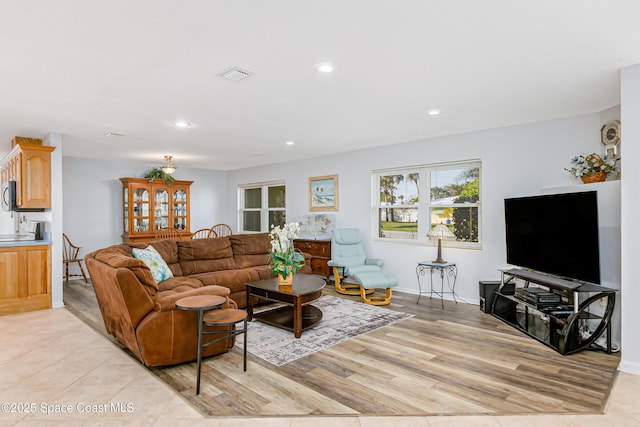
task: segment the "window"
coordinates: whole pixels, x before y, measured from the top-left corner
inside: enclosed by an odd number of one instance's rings
[[[480,181],[481,161],[471,162],[416,166],[415,167],[374,172],[373,178],[374,186],[375,228],[380,239],[391,239],[422,242],[428,242],[427,233],[436,225],[441,223],[446,224],[455,236],[455,241],[450,246],[459,246],[480,247]]]
[[[415,172],[409,173],[397,173],[380,175],[378,178],[379,186],[379,196],[380,200],[378,212],[379,226],[379,237],[385,238],[404,239],[417,239],[419,211],[418,205],[419,197],[419,173]]]
[[[284,183],[278,182],[276,183],[250,184],[239,187],[239,229],[246,232],[264,232],[269,231],[272,225],[278,226],[284,225],[286,218],[286,188]]]

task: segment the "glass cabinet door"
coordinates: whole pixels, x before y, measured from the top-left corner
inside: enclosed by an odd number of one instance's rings
[[[169,227],[169,195],[166,189],[156,189],[154,199],[154,226],[156,230]]]
[[[149,231],[150,224],[149,199],[149,192],[143,188],[139,188],[134,191],[133,200],[134,213],[133,220],[134,232],[144,232]]]
[[[129,214],[128,207],[129,209],[128,196],[129,196],[128,187],[123,188],[123,197],[124,215],[123,220],[124,218],[124,223],[123,225],[124,229],[124,233],[128,233],[129,231]]]
[[[173,200],[173,224],[174,228],[181,230],[186,230],[188,225],[187,222],[187,195],[185,190],[179,189],[174,191]]]

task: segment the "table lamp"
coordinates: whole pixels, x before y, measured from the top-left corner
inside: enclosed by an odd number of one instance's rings
[[[451,232],[447,226],[441,223],[437,225],[428,233],[427,232],[427,237],[431,239],[437,239],[438,243],[438,247],[437,258],[431,262],[435,263],[444,264],[447,262],[442,259],[441,248],[441,243],[442,239],[455,239],[456,236]]]

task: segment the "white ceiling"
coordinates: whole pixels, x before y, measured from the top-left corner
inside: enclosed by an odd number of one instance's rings
[[[41,137],[52,131],[64,134],[64,156],[139,160],[153,165],[162,163],[164,155],[173,155],[176,166],[228,170],[483,129],[600,111],[619,104],[619,69],[640,62],[640,2],[607,0],[446,0],[252,0],[219,1],[209,0],[0,0],[0,156],[9,150],[12,136]],[[233,83],[216,76],[233,65],[255,73],[249,79]],[[336,65],[333,74],[320,74],[314,67],[324,61]],[[187,129],[177,129],[170,124],[183,118],[194,125]],[[443,111],[438,117],[426,115],[433,107]],[[109,132],[121,133],[123,137],[104,136]]]

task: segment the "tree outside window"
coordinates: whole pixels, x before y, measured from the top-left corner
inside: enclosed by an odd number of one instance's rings
[[[379,194],[380,203],[378,207],[379,215],[379,237],[399,239],[417,239],[418,227],[418,210],[417,206],[419,198],[418,173],[400,173],[402,174],[384,175],[379,177]]]
[[[456,242],[465,245],[477,246],[480,242],[480,161],[459,163],[427,165],[403,169],[382,171],[374,174],[374,180],[376,184],[374,204],[378,213],[374,220],[378,233],[378,238],[427,242],[426,235],[433,226],[442,223],[448,226],[456,238]]]
[[[456,236],[456,241],[463,242],[479,242],[478,229],[478,213],[480,197],[479,190],[480,168],[478,166],[435,170],[431,172],[431,180],[430,223],[431,227],[441,223],[446,224]]]

